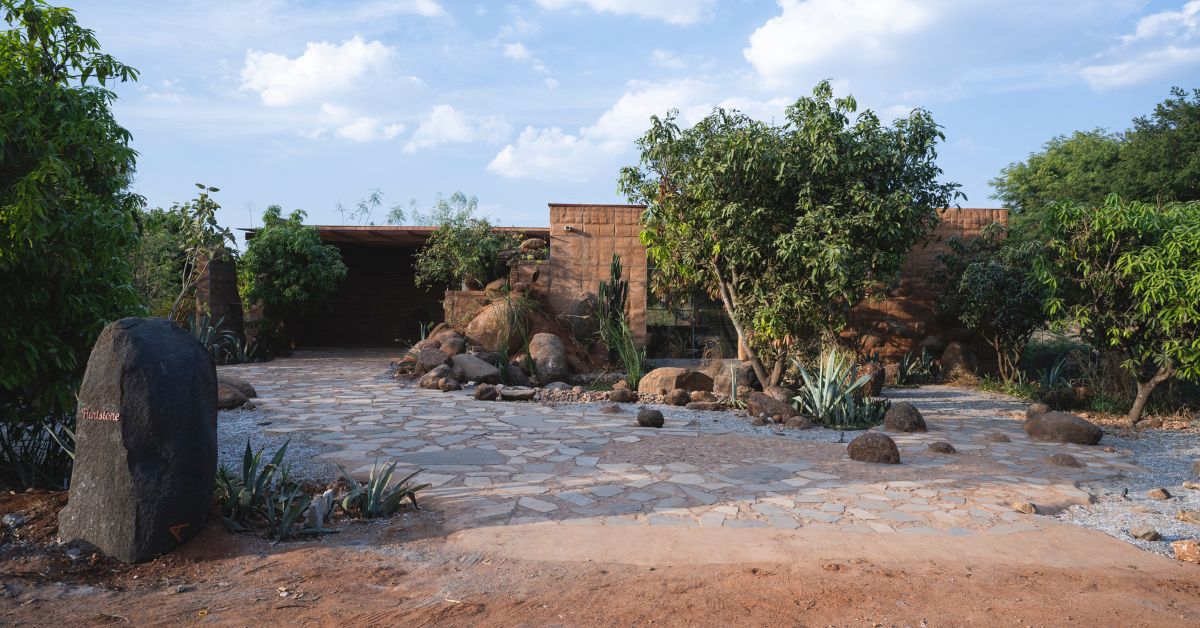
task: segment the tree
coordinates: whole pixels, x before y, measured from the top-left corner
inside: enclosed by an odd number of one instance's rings
[[[1058,204],[1047,215],[1048,249],[1037,262],[1038,276],[1050,291],[1046,310],[1060,325],[1078,327],[1081,337],[1094,347],[1120,351],[1137,382],[1137,394],[1126,418],[1130,424],[1137,424],[1155,387],[1173,377],[1200,381],[1200,202],[1155,205],[1136,201],[1123,202],[1114,194],[1100,207],[1071,203]]]
[[[499,255],[501,251],[516,249],[522,240],[517,233],[497,231],[487,219],[475,217],[478,201],[474,196],[468,198],[459,191],[447,199],[440,199],[431,213],[423,214],[414,209],[410,215],[416,222],[437,224],[437,228],[417,255],[415,281],[418,286],[458,285],[469,284],[474,288],[482,287],[486,282],[499,275],[504,267]]]
[[[93,32],[78,25],[74,12],[35,0],[0,0],[0,10],[11,29],[0,33],[0,286],[0,407],[0,446],[4,447],[0,483],[22,485],[42,483],[60,486],[70,460],[42,457],[30,464],[25,454],[44,445],[41,422],[69,426],[75,405],[75,394],[88,353],[101,329],[111,320],[140,312],[137,295],[132,286],[128,254],[138,241],[134,216],[143,199],[129,190],[136,154],[129,146],[130,134],[115,121],[110,108],[116,96],[105,88],[113,81],[136,80],[137,71],[102,53]]]
[[[996,352],[1000,377],[1006,382],[1013,382],[1019,373],[1020,359],[1033,333],[1044,326],[1046,319],[1044,312],[1045,287],[1031,269],[1040,251],[1036,243],[1008,240],[1008,229],[998,224],[985,227],[980,236],[967,240],[955,237],[947,242],[951,252],[938,254],[939,266],[932,274],[932,283],[940,288],[936,306],[939,315],[951,318],[980,334]]]
[[[887,128],[869,109],[854,117],[857,107],[852,97],[834,99],[827,80],[787,109],[786,121],[781,127],[758,122],[735,111],[718,109],[686,131],[675,125],[676,112],[651,119],[651,128],[636,143],[641,152],[640,164],[622,169],[619,186],[631,202],[646,203],[641,237],[658,271],[653,287],[660,296],[696,285],[721,301],[761,382],[777,384],[798,340],[845,327],[850,307],[894,281],[910,248],[923,238],[937,219],[937,210],[959,196],[957,184],[937,182],[936,143],[945,138],[929,113],[919,109]]]
[[[1170,98],[1157,105],[1151,116],[1136,118],[1127,134],[1116,176],[1120,186],[1116,191],[1124,198],[1142,200],[1147,202],[1168,201],[1186,202],[1200,199],[1200,89],[1193,89],[1190,101],[1185,90],[1174,86]]]
[[[467,196],[459,190],[447,197],[438,195],[433,208],[428,212],[423,212],[415,199],[410,200],[408,212],[398,205],[392,207],[388,215],[387,223],[391,225],[401,225],[405,224],[430,226],[453,222],[462,222],[473,218],[478,208],[478,200],[476,196]]]
[[[280,205],[270,205],[263,214],[263,225],[249,240],[239,262],[239,286],[244,304],[262,303],[267,336],[276,335],[281,325],[285,330],[306,313],[323,304],[332,296],[348,271],[336,246],[322,244],[318,231],[313,227],[304,225],[305,212],[298,210],[292,212],[284,219]]]

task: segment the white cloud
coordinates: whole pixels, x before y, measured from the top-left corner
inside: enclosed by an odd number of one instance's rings
[[[381,140],[392,140],[405,130],[405,125],[401,123],[384,124],[378,118],[367,116],[359,116],[350,123],[337,128],[336,135],[344,139],[361,142],[367,142]]]
[[[561,9],[585,6],[596,12],[612,13],[619,15],[629,15],[660,20],[673,24],[684,25],[696,23],[710,16],[715,0],[537,0],[538,4],[547,9]]]
[[[544,86],[548,89],[552,90],[556,89],[559,85],[559,81],[553,78],[546,78],[543,82]]]
[[[330,94],[343,92],[353,87],[373,71],[382,69],[393,54],[392,49],[378,41],[364,42],[360,36],[355,37],[339,45],[326,42],[309,42],[303,54],[293,59],[280,54],[251,50],[247,51],[241,75],[241,89],[257,92],[265,106],[284,106],[316,100]]]
[[[522,61],[526,61],[532,59],[532,55],[526,47],[520,42],[507,44],[504,48],[503,51],[504,56],[511,59]]]
[[[472,117],[457,110],[449,105],[436,105],[421,122],[403,147],[404,153],[414,153],[421,149],[432,148],[448,143],[468,143],[478,141],[493,143],[501,142],[510,133],[510,127],[507,122],[497,116]]]
[[[894,54],[896,45],[900,40],[924,29],[932,23],[935,13],[927,3],[919,3],[914,0],[779,0],[781,14],[767,21],[750,36],[749,46],[742,51],[744,56],[769,85],[787,85],[805,70],[810,70],[831,58],[847,56],[876,60]]]
[[[1133,34],[1122,36],[1119,44],[1102,54],[1092,63],[1081,68],[1079,74],[1093,89],[1104,90],[1124,87],[1159,78],[1187,67],[1200,63],[1200,0],[1191,0],[1178,11],[1165,11],[1140,18]]]
[[[590,173],[589,161],[596,157],[596,147],[590,142],[575,135],[563,133],[560,128],[536,129],[530,126],[521,132],[515,144],[507,144],[488,165],[488,170],[509,178],[523,178],[541,180],[561,180],[576,181],[585,180]]]

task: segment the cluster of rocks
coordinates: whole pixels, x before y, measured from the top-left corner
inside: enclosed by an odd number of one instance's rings
[[[258,396],[256,391],[250,383],[242,379],[226,373],[218,373],[217,378],[217,407],[222,410],[236,409],[240,408],[250,410],[255,409],[255,404],[250,400]]]

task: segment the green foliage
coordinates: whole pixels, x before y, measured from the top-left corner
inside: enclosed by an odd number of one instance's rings
[[[897,365],[896,387],[916,387],[931,382],[935,378],[937,366],[933,357],[923,348],[919,356],[914,356],[911,351],[906,352],[901,358]]]
[[[263,461],[264,449],[254,452],[247,441],[240,476],[223,465],[218,469],[214,491],[216,506],[226,527],[233,531],[263,530],[270,539],[283,540],[299,535],[329,532],[325,529],[312,529],[298,527],[305,511],[312,502],[312,498],[299,484],[292,480],[283,462],[288,446],[286,442],[264,465]]]
[[[252,361],[256,355],[257,341],[248,345],[237,334],[230,330],[221,328],[223,318],[213,322],[208,314],[198,315],[192,312],[188,319],[189,328],[193,335],[204,347],[217,365],[236,364]]]
[[[854,379],[854,358],[837,349],[827,351],[814,374],[810,374],[803,364],[797,364],[803,383],[799,395],[793,399],[793,406],[827,427],[842,429],[864,429],[881,422],[889,404],[885,399],[861,398],[856,392],[870,380],[869,374]]]
[[[1058,204],[1047,215],[1046,228],[1051,237],[1046,254],[1037,261],[1038,276],[1050,291],[1047,309],[1060,325],[1078,328],[1080,337],[1096,349],[1117,351],[1126,358],[1125,367],[1137,378],[1137,396],[1126,418],[1136,424],[1155,386],[1173,377],[1195,381],[1200,378],[1200,202],[1153,205],[1135,201],[1123,203],[1114,194],[1100,208],[1071,203]]]
[[[954,237],[947,242],[951,252],[937,254],[940,265],[932,274],[933,283],[941,290],[936,306],[939,315],[956,320],[977,333],[996,351],[1000,377],[1010,383],[1017,376],[1021,357],[1033,333],[1043,327],[1046,321],[1043,305],[1046,295],[1045,285],[1032,273],[1033,263],[1040,253],[1040,246],[1033,242],[1015,242],[1007,239],[1007,230],[999,224],[993,224],[983,230],[980,236],[967,240]]]
[[[302,224],[306,214],[297,209],[286,218],[282,217],[282,207],[273,204],[263,213],[263,225],[249,241],[239,264],[239,284],[243,304],[262,303],[267,335],[278,345],[286,339],[286,327],[304,315],[325,304],[334,293],[348,271],[336,246],[322,244],[316,228]],[[285,327],[282,331],[276,325]]]
[[[626,307],[628,295],[628,282],[622,278],[623,271],[619,255],[614,254],[610,266],[610,281],[601,281],[598,289],[597,312],[598,325],[600,338],[619,359],[626,374],[626,381],[631,388],[636,389],[645,371],[646,354],[644,348],[638,346],[634,339],[627,320]]]
[[[1030,400],[1040,400],[1038,384],[1026,380],[1024,374],[1020,373],[1009,382],[986,374],[981,378],[978,385],[980,390],[999,393],[1018,398]]]
[[[405,499],[409,500],[414,508],[418,508],[416,497],[419,491],[429,488],[430,484],[415,484],[411,481],[424,470],[415,471],[392,486],[392,480],[398,461],[391,461],[381,466],[377,460],[373,465],[367,483],[361,483],[354,479],[344,468],[339,465],[342,474],[350,489],[341,502],[342,509],[347,513],[364,518],[374,518],[390,516],[397,512]]]
[[[766,384],[777,384],[796,342],[844,327],[850,308],[895,279],[906,255],[937,220],[937,210],[959,196],[956,184],[937,182],[936,145],[944,137],[929,112],[918,109],[888,128],[870,110],[857,114],[854,98],[834,98],[829,82],[821,82],[809,96],[788,107],[786,123],[777,126],[759,122],[737,112],[718,109],[690,129],[681,129],[675,124],[676,112],[651,119],[651,127],[639,141],[640,165],[622,169],[619,188],[632,202],[647,203],[641,236],[658,271],[652,288],[665,298],[698,286],[721,301],[741,339],[748,343],[756,374]],[[763,363],[773,359],[780,366],[768,373]]]
[[[735,408],[744,408],[746,404],[738,397],[739,378],[737,365],[729,365],[730,377],[730,389],[729,393],[730,401],[730,405]]]
[[[474,217],[478,201],[472,196],[468,201],[462,193],[455,193],[448,202],[439,201],[439,206],[430,215],[418,215],[420,219],[436,220],[437,229],[431,234],[424,247],[417,255],[415,280],[418,286],[432,287],[446,285],[456,288],[465,283],[470,290],[479,288],[502,273],[505,267],[499,256],[500,251],[516,249],[520,245],[521,236],[515,233],[497,231],[487,219]]]
[[[143,199],[129,190],[137,153],[129,146],[130,134],[115,121],[110,108],[116,96],[105,88],[112,81],[136,80],[137,71],[102,53],[93,32],[78,25],[73,11],[32,0],[0,0],[0,12],[10,28],[0,32],[0,286],[0,428],[0,483],[16,488],[35,484],[60,488],[71,463],[48,439],[40,424],[71,425],[77,387],[89,350],[105,323],[140,311],[127,256],[138,240],[133,216]]]

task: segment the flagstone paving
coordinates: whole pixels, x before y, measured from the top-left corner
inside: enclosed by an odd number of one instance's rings
[[[310,352],[268,363],[223,367],[250,381],[260,394],[256,404],[272,418],[266,432],[302,438],[337,449],[321,456],[363,475],[377,459],[397,458],[404,469],[425,469],[420,478],[434,486],[421,495],[445,516],[449,529],[552,521],[565,525],[625,525],[778,528],[820,527],[858,533],[968,536],[1020,532],[1053,523],[1012,511],[1012,501],[1030,501],[1046,512],[1091,500],[1077,484],[1138,469],[1125,456],[1096,447],[1035,443],[1024,436],[1017,414],[1023,405],[1010,399],[960,388],[938,386],[886,391],[890,397],[908,399],[923,412],[930,432],[922,434],[891,434],[901,449],[902,465],[871,465],[848,460],[844,444],[805,442],[804,431],[781,436],[767,428],[753,435],[715,433],[699,419],[684,422],[664,408],[668,424],[662,429],[636,427],[636,404],[626,404],[627,414],[604,414],[589,406],[475,401],[467,390],[447,393],[419,389],[386,376],[388,357],[380,353]],[[1053,453],[1071,453],[1084,465],[1078,468],[1052,466],[1045,459]],[[947,456],[928,451],[929,442],[948,441],[961,453]],[[994,432],[1008,436],[1008,443],[988,439]]]

